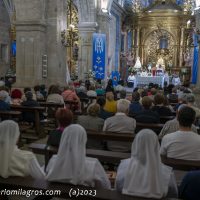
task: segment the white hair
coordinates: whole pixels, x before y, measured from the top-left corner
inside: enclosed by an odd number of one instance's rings
[[[121,99],[117,101],[117,112],[127,113],[127,112],[129,109],[130,101],[129,101],[125,99]]]

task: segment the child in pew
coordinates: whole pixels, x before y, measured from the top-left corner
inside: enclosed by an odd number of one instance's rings
[[[116,189],[120,191],[124,194],[135,196],[152,198],[173,197],[177,197],[177,188],[175,180],[174,174],[171,167],[166,166],[162,164],[159,152],[159,144],[158,139],[156,135],[152,130],[148,129],[142,129],[136,136],[132,145],[131,154],[131,158],[122,160],[118,168],[116,180]]]
[[[8,178],[10,176],[31,176],[34,178],[43,179],[45,176],[44,172],[42,171],[34,154],[31,152],[18,149],[17,144],[20,134],[18,124],[13,121],[9,120],[6,120],[0,123],[0,156],[1,160],[0,171],[0,176],[4,178]]]
[[[71,124],[73,120],[73,113],[67,108],[58,108],[55,115],[56,121],[58,122],[58,126],[57,129],[50,132],[49,137],[47,143],[47,145],[57,146],[57,147],[59,146],[61,137],[63,132],[65,128]]]
[[[61,138],[61,142],[58,150],[58,154],[53,156],[50,160],[47,167],[47,180],[52,181],[68,183],[75,185],[82,185],[96,187],[101,187],[105,188],[110,189],[111,186],[107,176],[102,166],[98,160],[94,158],[86,157],[86,149],[87,135],[85,129],[81,126],[76,124],[72,124],[67,127],[64,131]]]

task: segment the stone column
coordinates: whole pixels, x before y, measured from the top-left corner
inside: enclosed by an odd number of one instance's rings
[[[136,43],[135,47],[136,51],[136,57],[135,57],[136,59],[139,55],[139,46],[140,32],[139,27],[137,27],[136,30],[136,35],[135,33],[136,37]]]
[[[61,84],[65,84],[66,80],[66,49],[62,46],[61,41],[61,31],[65,28],[66,24],[66,2],[63,0],[33,0],[15,0],[16,16],[16,38],[17,43],[16,68],[16,87],[24,87],[28,86],[32,87],[37,84],[41,84],[43,83],[47,85],[60,83]],[[42,76],[42,61],[43,55],[47,55],[47,76],[45,77]]]
[[[174,59],[174,66],[173,67],[177,68],[178,66],[177,62],[178,64],[177,60],[178,56],[178,45],[174,45],[174,56],[175,54]]]
[[[78,70],[79,79],[84,79],[85,77],[85,73],[92,69],[92,34],[96,31],[97,23],[93,22],[81,22],[78,26],[80,37],[79,55]]]
[[[180,49],[179,62],[179,67],[182,67],[183,57],[183,51],[184,45],[183,47],[184,43],[184,27],[181,27],[181,32],[180,45]]]
[[[46,46],[45,41],[46,33],[45,10],[45,0],[38,0],[34,1],[28,0],[14,0],[16,12],[16,39],[17,45],[16,64],[16,82],[15,86],[18,87],[34,86],[36,84],[41,82],[42,78],[42,55],[46,55]]]
[[[17,22],[16,23],[16,39],[17,43],[16,64],[16,82],[15,86],[18,87],[27,87],[27,86],[31,87],[42,82],[42,56],[46,54],[45,41],[46,24],[38,22],[33,23]]]
[[[113,43],[111,38],[110,38],[112,34],[112,37],[114,37],[113,31],[112,33],[110,32],[111,26],[111,24],[112,16],[110,16],[106,13],[102,13],[102,11],[98,16],[98,32],[104,34],[106,34],[106,48],[105,65],[105,75],[108,69],[107,68],[107,67],[110,68],[109,71],[110,72],[113,70],[114,64],[113,65],[114,61],[115,51],[114,52],[115,46],[113,46]],[[108,57],[110,61],[109,66],[108,65]],[[106,76],[105,77],[106,79]]]
[[[58,84],[62,85],[66,84],[67,80],[66,81],[67,73],[66,67],[67,59],[66,48],[62,45],[61,40],[61,31],[62,31],[67,28],[66,27],[66,14],[67,6],[66,1],[62,0],[48,0],[47,9],[47,21],[48,25],[47,30],[47,44],[48,66],[48,76],[47,80],[49,85],[52,84]]]

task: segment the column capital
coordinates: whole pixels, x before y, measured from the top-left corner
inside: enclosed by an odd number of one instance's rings
[[[85,32],[92,32],[96,31],[96,27],[98,26],[97,22],[82,22],[78,24],[78,28],[81,33],[82,31]]]
[[[20,21],[16,21],[15,26],[16,24],[16,30],[19,31],[40,31],[45,32],[47,27],[47,24],[42,21],[27,21],[29,22],[23,21],[24,22]]]
[[[99,19],[100,18],[103,18],[109,22],[112,18],[112,16],[107,13],[103,13],[101,10],[98,14]]]

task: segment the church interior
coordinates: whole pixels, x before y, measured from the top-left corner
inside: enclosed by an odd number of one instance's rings
[[[196,200],[200,199],[200,60],[200,0],[0,0],[0,161],[0,199],[4,200],[17,199],[21,200],[30,199],[75,199],[122,200],[169,199]]]

